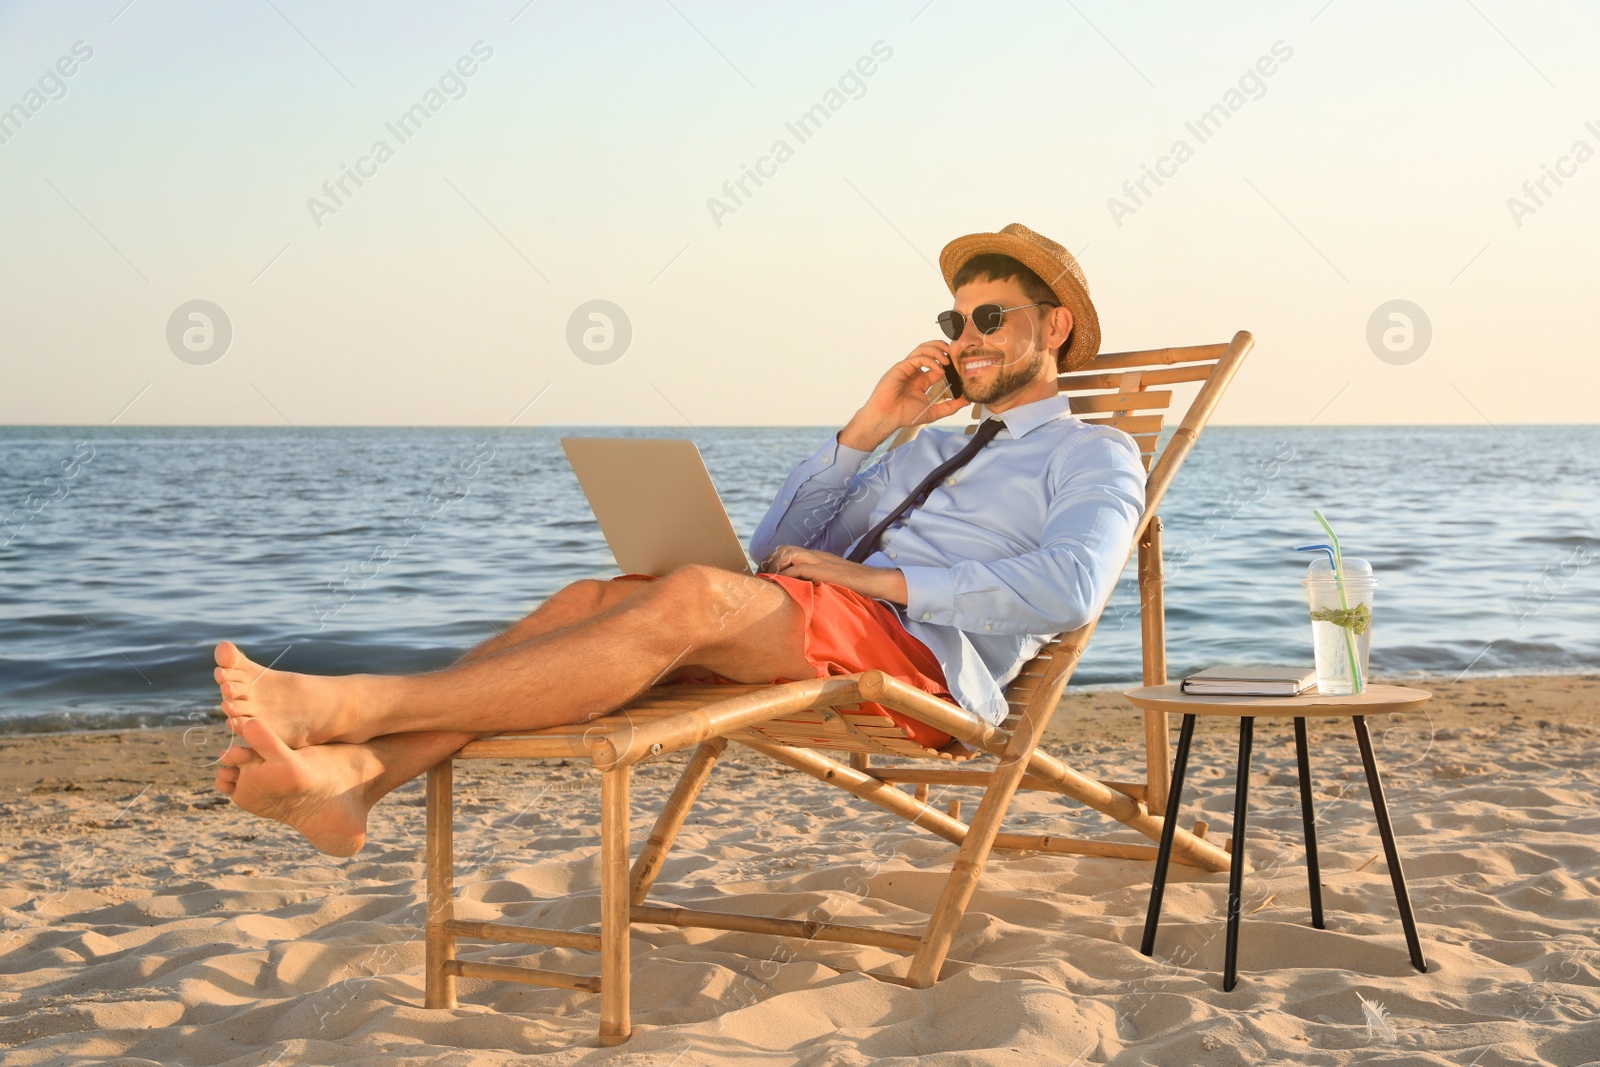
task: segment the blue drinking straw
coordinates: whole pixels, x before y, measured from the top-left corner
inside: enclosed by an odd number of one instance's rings
[[[1336,565],[1334,551],[1331,546],[1324,544],[1315,544],[1311,545],[1295,546],[1294,551],[1314,551],[1319,550],[1324,551],[1327,555],[1330,566],[1330,571],[1334,570]]]

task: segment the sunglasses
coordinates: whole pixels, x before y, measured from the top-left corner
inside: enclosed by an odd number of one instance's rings
[[[971,321],[980,334],[988,335],[999,329],[1007,312],[1039,306],[1057,306],[1039,302],[1007,308],[994,303],[983,304],[974,308],[971,314]],[[964,331],[967,317],[957,310],[946,310],[939,313],[937,320],[947,337],[952,341],[958,339]]]

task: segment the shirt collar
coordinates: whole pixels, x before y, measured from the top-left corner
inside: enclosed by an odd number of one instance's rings
[[[1021,438],[1031,431],[1055,419],[1071,416],[1069,396],[1059,395],[1023,404],[993,416],[1003,421],[1012,438]]]

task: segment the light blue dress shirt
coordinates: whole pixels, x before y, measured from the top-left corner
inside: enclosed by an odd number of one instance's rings
[[[1008,714],[1003,689],[1044,643],[1087,622],[1121,572],[1144,504],[1145,473],[1134,438],[1113,427],[1086,424],[1070,413],[1068,397],[1058,396],[1020,405],[997,416],[1006,427],[964,467],[949,476],[887,530],[864,565],[902,570],[907,584],[908,605],[891,605],[909,632],[934,652],[957,704],[996,724]],[[959,431],[928,429],[866,466],[871,454],[839,444],[836,436],[793,470],[751,540],[750,553],[759,563],[778,545],[795,545],[843,555],[941,463],[962,449],[971,438]]]

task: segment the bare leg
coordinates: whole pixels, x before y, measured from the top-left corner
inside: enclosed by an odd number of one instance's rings
[[[293,826],[324,853],[351,856],[364,845],[368,813],[381,797],[446,758],[479,734],[461,731],[414,731],[382,735],[364,744],[328,743],[293,751],[259,721],[239,717],[236,724],[251,747],[235,745],[223,754],[215,786],[243,809]],[[639,591],[648,583],[640,581],[584,581],[566,586],[531,615],[463,655],[457,665],[493,657],[527,641],[594,617]]]
[[[555,593],[534,611],[504,631],[486,640],[463,655],[456,664],[473,661],[511,650],[515,646],[593,617],[641,590],[649,582],[634,579],[615,581],[585,579],[571,583]]]
[[[532,613],[468,651],[456,661],[456,665],[476,661],[511,650],[517,645],[593,617],[636,593],[647,583],[641,580],[612,581],[585,579],[571,583],[550,597]],[[466,732],[408,731],[422,751],[442,750],[446,756],[480,735]],[[231,796],[237,773],[219,775],[217,788]],[[232,680],[239,681],[238,672],[219,667],[214,672],[218,684]],[[262,673],[259,669],[246,673],[243,680],[248,684]],[[417,768],[417,774],[434,764],[430,763]],[[447,743],[446,738],[454,738],[454,744]]]
[[[619,583],[586,578],[562,588],[531,613],[464,654],[456,662],[463,664],[507,651],[527,641],[599,614],[638,591],[644,582],[631,579]],[[373,744],[404,736],[408,741],[384,747],[384,765],[388,768],[411,768],[410,772],[377,793],[380,798],[473,740],[478,735],[457,731],[412,732],[373,738]],[[228,773],[218,775],[218,789],[231,796],[238,778],[238,769],[227,768]]]
[[[679,569],[593,616],[492,654],[433,673],[407,677],[366,676],[318,677],[266,670],[253,664],[228,642],[217,647],[225,710],[231,719],[258,718],[292,748],[331,742],[361,743],[381,735],[405,731],[459,731],[478,736],[587,720],[619,707],[681,665],[704,667],[735,680],[759,682],[778,677],[813,678],[817,671],[805,658],[801,610],[776,583],[710,567],[692,566]]]
[[[586,579],[571,583],[550,597],[533,612],[505,630],[474,647],[456,661],[457,665],[483,659],[512,649],[517,645],[593,617],[636,592],[646,583],[641,580],[609,581]],[[421,773],[478,736],[472,733],[451,731],[410,731],[405,734],[383,735],[372,740],[376,742],[408,735],[411,740],[388,761],[392,764],[413,752],[426,753],[443,752],[429,763],[406,758],[404,765],[416,767],[402,782]],[[231,795],[232,787],[225,788],[219,776],[218,788]],[[218,682],[222,681],[222,668],[218,668]]]

